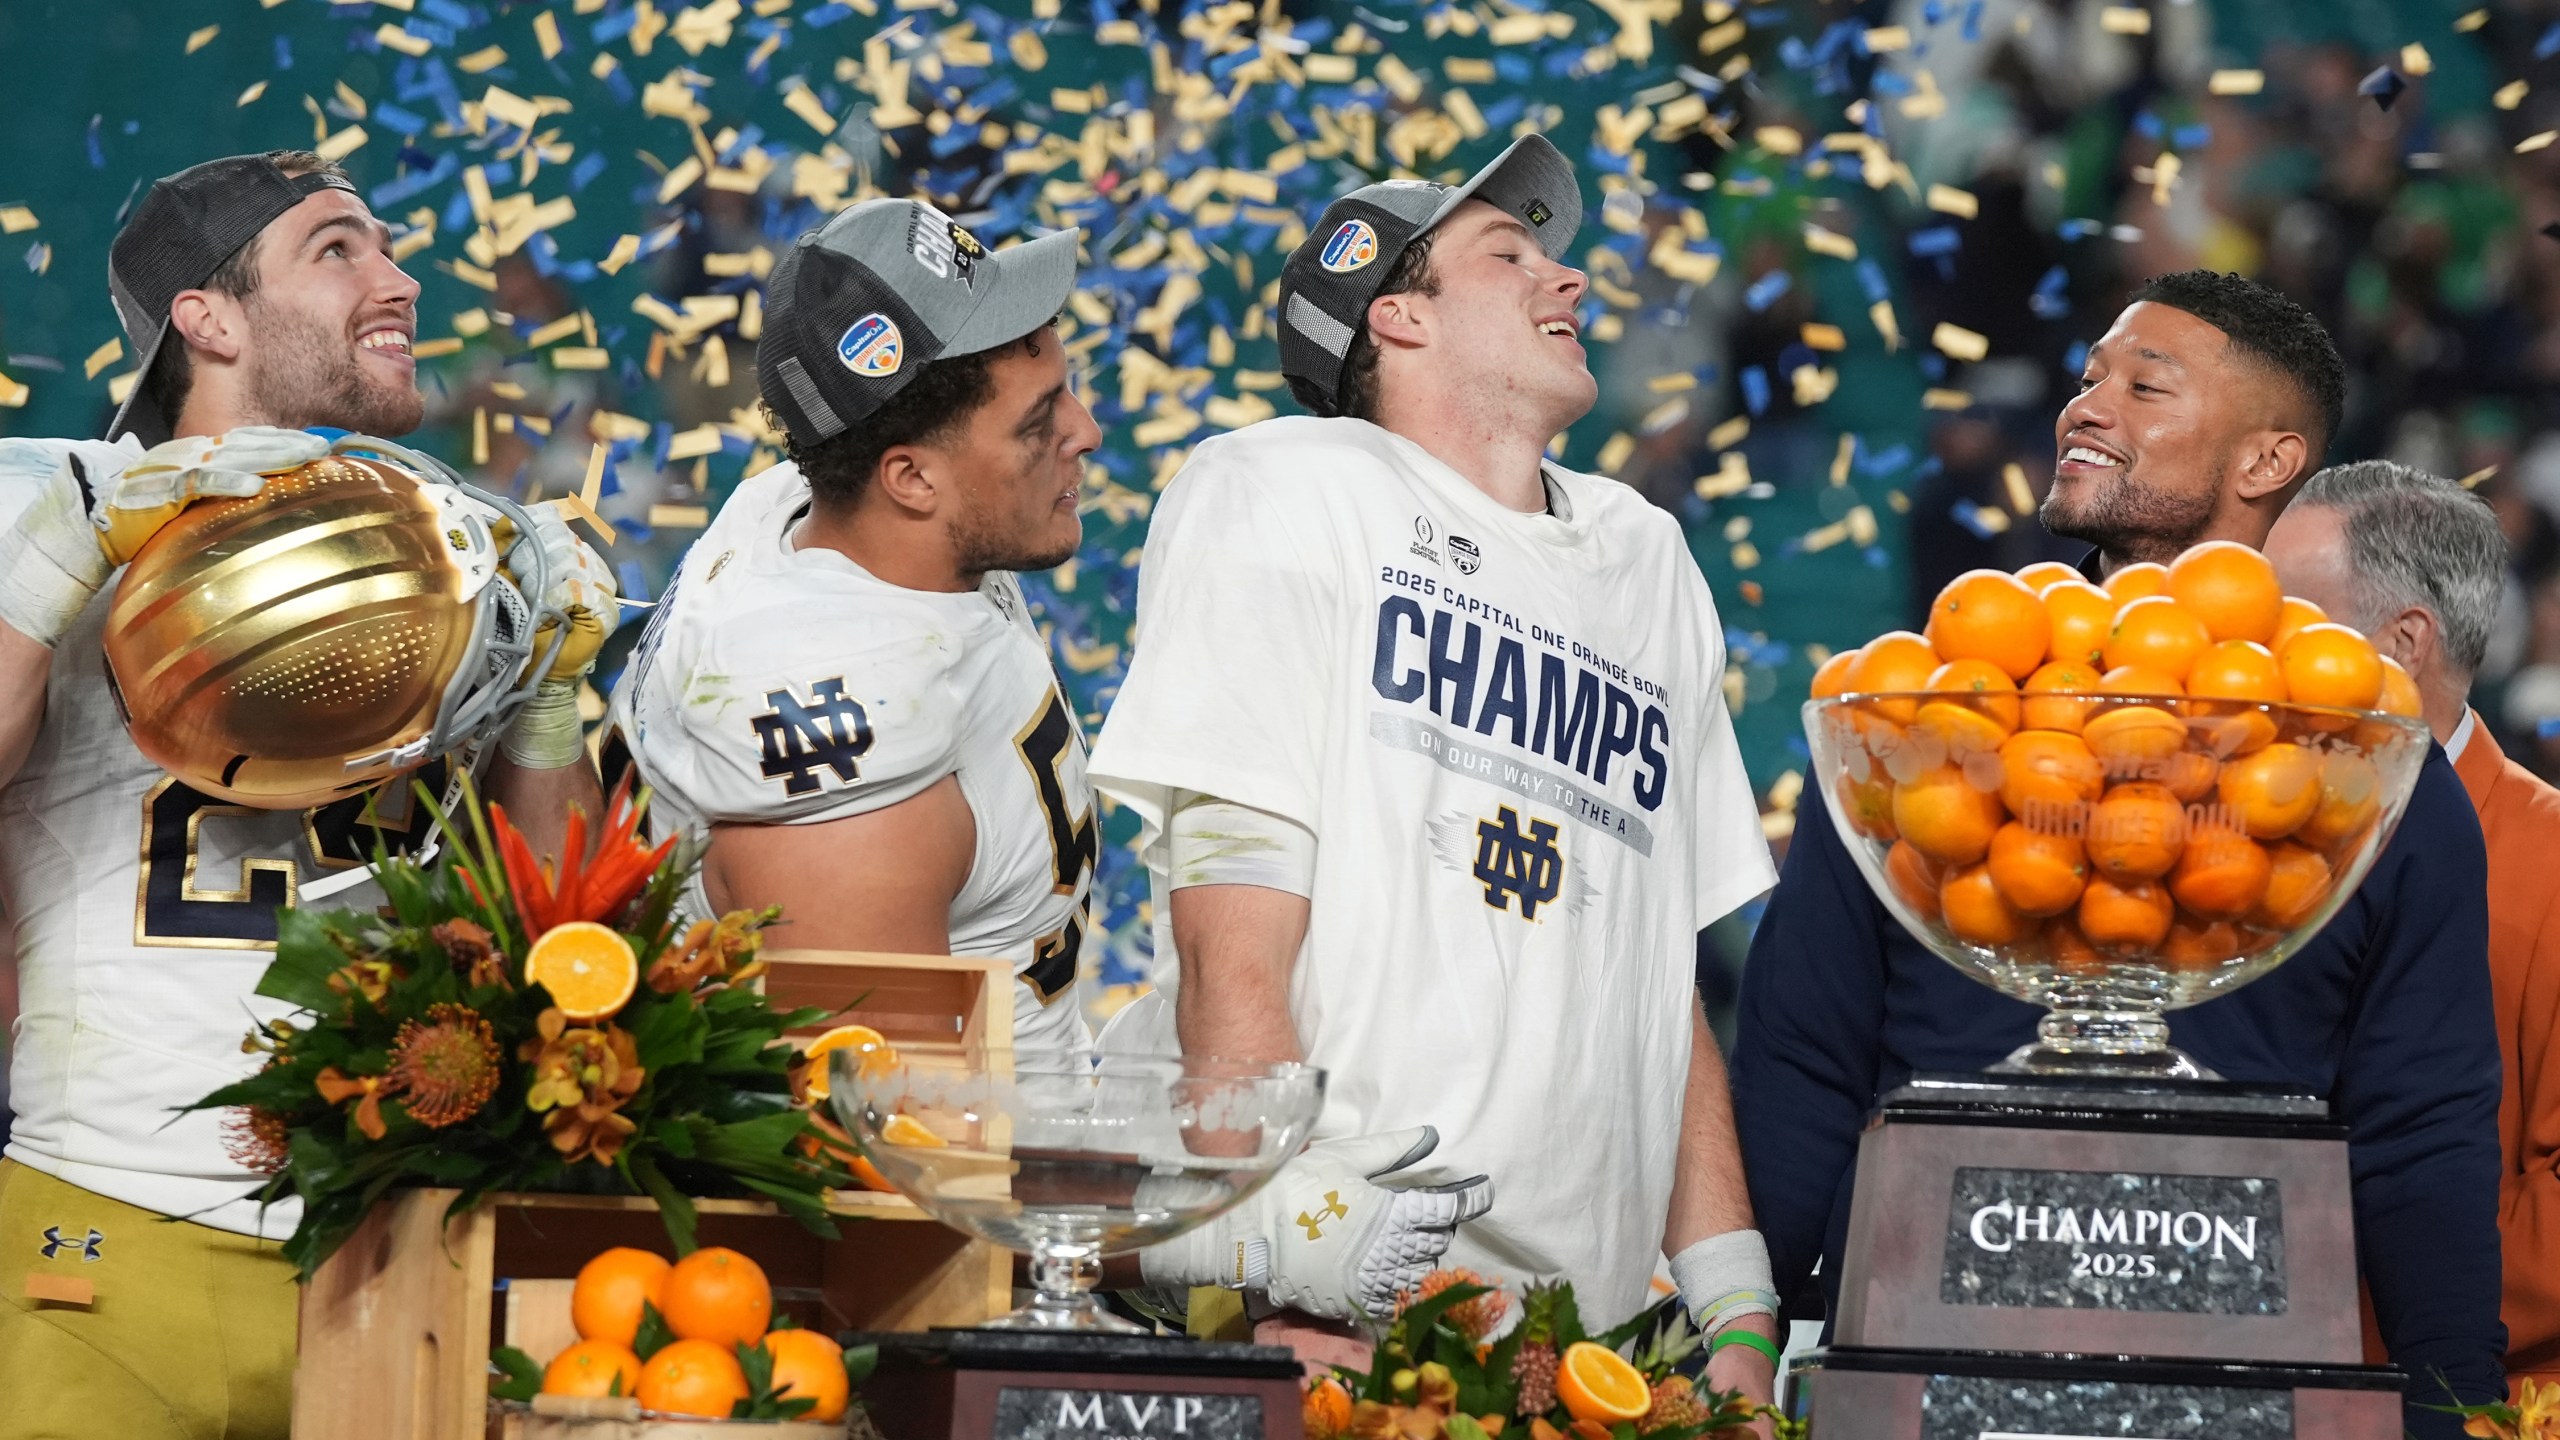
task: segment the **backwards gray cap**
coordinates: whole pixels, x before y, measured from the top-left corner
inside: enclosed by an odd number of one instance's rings
[[[1004,250],[989,251],[941,210],[915,200],[877,199],[854,204],[800,238],[775,267],[766,288],[767,315],[757,348],[759,392],[798,444],[813,445],[843,433],[875,412],[934,360],[992,349],[1044,327],[1062,311],[1075,286],[1080,230],[1062,230]]]
[[[1453,187],[1425,181],[1393,180],[1365,186],[1333,202],[1285,263],[1281,274],[1279,344],[1284,375],[1311,383],[1329,399],[1336,395],[1344,359],[1385,279],[1409,244],[1438,226],[1469,199],[1481,199],[1524,221],[1549,259],[1563,259],[1583,218],[1579,185],[1570,162],[1541,134],[1521,137],[1462,185]]]

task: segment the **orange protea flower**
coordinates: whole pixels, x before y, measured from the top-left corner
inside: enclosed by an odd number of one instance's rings
[[[1498,1327],[1507,1313],[1509,1301],[1497,1282],[1461,1267],[1436,1270],[1427,1275],[1416,1290],[1408,1294],[1399,1301],[1399,1311],[1430,1299],[1455,1286],[1487,1286],[1488,1293],[1461,1303],[1444,1312],[1443,1319],[1471,1344],[1483,1341]]]
[[[635,898],[675,844],[674,836],[653,849],[635,840],[642,808],[632,802],[630,777],[627,773],[608,803],[609,820],[589,853],[584,810],[571,808],[562,859],[556,867],[540,866],[524,836],[507,820],[503,807],[493,802],[488,807],[494,842],[527,935],[541,935],[562,924],[577,921],[608,922]]]
[[[761,946],[760,927],[774,916],[741,910],[729,912],[716,922],[695,921],[680,944],[669,947],[650,968],[645,979],[650,989],[662,995],[690,991],[709,980],[740,981],[761,972],[763,963],[754,958]]]
[[[535,1065],[535,1075],[527,1095],[528,1109],[545,1114],[544,1129],[555,1148],[571,1163],[587,1158],[609,1165],[636,1124],[618,1112],[640,1088],[645,1078],[631,1034],[609,1024],[571,1029],[559,1009],[546,1009],[537,1021],[538,1037],[523,1042],[519,1057]]]
[[[397,1093],[397,1085],[385,1076],[350,1076],[331,1065],[315,1078],[315,1088],[325,1102],[336,1106],[355,1100],[354,1123],[367,1139],[381,1140],[387,1132],[381,1111],[381,1102]]]
[[[492,985],[512,988],[505,955],[494,948],[494,937],[487,929],[467,919],[457,919],[433,925],[430,934],[451,960],[457,970],[464,973],[468,986],[476,987]]]
[[[458,1004],[431,1005],[424,1023],[414,1018],[403,1022],[395,1039],[388,1073],[399,1083],[406,1111],[429,1128],[441,1128],[465,1121],[478,1112],[496,1086],[501,1058],[490,1023],[476,1012]]]
[[[289,1154],[289,1133],[286,1118],[281,1113],[255,1106],[240,1106],[229,1111],[223,1122],[225,1147],[230,1157],[246,1171],[262,1175],[275,1175],[284,1169]]]

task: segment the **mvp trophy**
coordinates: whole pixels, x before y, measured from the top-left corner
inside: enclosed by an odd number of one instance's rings
[[[1939,956],[1998,992],[2047,1007],[2036,1038],[1988,1075],[1924,1075],[1888,1094],[1861,1141],[1833,1341],[1792,1372],[1816,1440],[1967,1440],[2104,1435],[2139,1440],[2394,1440],[2401,1434],[2399,1373],[2363,1365],[2345,1129],[2313,1094],[2224,1082],[2169,1045],[2164,1012],[2214,998],[2260,977],[2307,944],[2361,881],[2401,816],[2430,743],[2417,720],[2312,706],[2068,696],[2070,731],[2045,744],[2007,744],[2019,699],[1944,695],[1844,696],[1805,706],[1813,776],[1860,870],[1895,918]],[[2062,863],[2025,906],[1990,897],[2033,889],[2034,868],[2007,870],[1996,892],[1984,863],[1941,864],[1896,831],[1896,803],[1917,821],[1934,805],[2012,821]],[[2081,905],[2068,858],[2086,852],[2137,872],[2173,856],[2222,885],[2125,876],[2099,909]]]
[[[944,1224],[1029,1256],[1035,1294],[1030,1303],[979,1328],[859,1337],[880,1347],[880,1366],[861,1388],[866,1408],[885,1440],[1300,1440],[1299,1363],[1288,1348],[1164,1339],[1105,1310],[1092,1295],[1104,1258],[1156,1244],[1205,1223],[1253,1193],[1301,1150],[1322,1106],[1323,1072],[1305,1065],[1154,1056],[894,1057],[845,1049],[831,1055],[830,1106],[884,1178]]]

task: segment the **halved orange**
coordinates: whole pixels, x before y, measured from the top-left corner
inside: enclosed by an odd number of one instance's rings
[[[1560,1358],[1555,1383],[1556,1396],[1576,1419],[1608,1423],[1640,1420],[1652,1407],[1651,1391],[1637,1367],[1604,1345],[1588,1340],[1569,1345]]]
[[[867,1076],[884,1072],[898,1060],[895,1052],[876,1029],[858,1024],[836,1026],[810,1042],[803,1050],[811,1064],[808,1080],[808,1092],[814,1101],[823,1101],[831,1095],[831,1065],[827,1058],[834,1050],[851,1049],[861,1056],[858,1069]]]
[[[640,974],[636,956],[627,939],[609,927],[592,921],[574,921],[555,926],[535,941],[525,960],[527,983],[543,985],[562,1014],[573,1020],[596,1020],[617,1013],[632,997]]]
[[[904,1114],[892,1115],[881,1128],[881,1138],[887,1143],[899,1145],[938,1148],[947,1146],[947,1141],[921,1122]]]

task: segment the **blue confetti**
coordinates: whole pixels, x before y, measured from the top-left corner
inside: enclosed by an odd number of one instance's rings
[[[2057,228],[2058,236],[2065,241],[2074,241],[2099,233],[2104,227],[2103,223],[2094,219],[2074,218],[2064,220]]]
[[[2070,308],[2065,291],[2069,277],[2066,268],[2057,264],[2044,274],[2029,302],[2030,310],[2040,318],[2051,320],[2067,317]]]
[[[1747,410],[1752,415],[1756,417],[1764,413],[1770,400],[1770,384],[1765,370],[1757,365],[1744,368],[1738,376],[1743,391]]]
[[[651,599],[651,593],[645,571],[637,560],[624,560],[616,567],[621,599],[627,603],[646,603]]]
[[[2085,367],[2090,346],[2086,341],[2075,341],[2066,351],[2063,361],[2063,366],[2066,372],[2076,377]]]
[[[1744,295],[1746,306],[1753,312],[1764,311],[1792,287],[1792,276],[1782,268],[1765,274],[1749,286]]]
[[[2131,128],[2144,138],[2155,141],[2161,140],[2164,130],[2163,121],[2150,109],[2146,108],[2137,113],[2132,122]]]
[[[1925,258],[1953,254],[1961,247],[1961,234],[1954,225],[1938,225],[1914,231],[1907,238],[1907,246],[1912,256]]]
[[[51,255],[51,247],[43,241],[32,242],[25,253],[25,263],[28,270],[33,273],[43,273],[49,266]],[[12,363],[19,363],[19,357],[11,356]]]
[[[106,159],[101,143],[102,115],[93,115],[86,130],[86,150],[88,160],[93,169],[105,169]]]
[[[1881,267],[1871,258],[1861,257],[1855,267],[1865,295],[1870,304],[1886,300],[1890,297],[1889,283]]]
[[[2555,54],[2560,54],[2560,22],[2554,22],[2540,37],[2534,49],[2533,54],[2536,60],[2548,59]]]
[[[1969,499],[1958,499],[1951,507],[1951,516],[1962,526],[1978,538],[1987,540],[2007,529],[2005,517],[1996,522],[1987,518],[1987,508]]]
[[[287,71],[293,68],[294,60],[290,36],[279,34],[274,37],[274,53],[273,68],[279,71]]]
[[[406,136],[421,134],[430,128],[422,117],[388,102],[379,102],[372,109],[372,119],[376,124],[389,131]]]
[[[2179,150],[2192,152],[2203,149],[2210,143],[2212,135],[2211,126],[2201,121],[2180,126],[2172,135],[2172,142]]]

